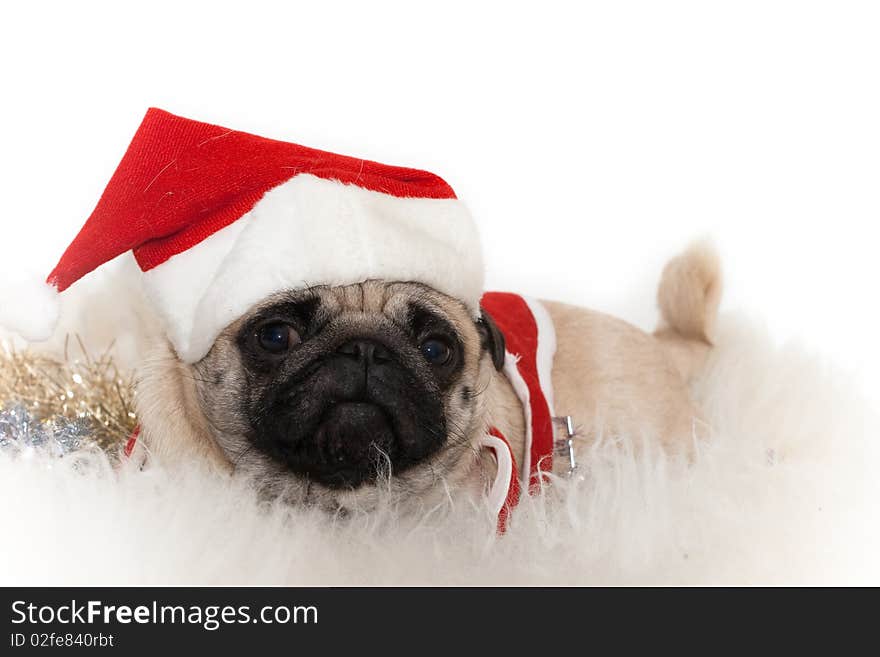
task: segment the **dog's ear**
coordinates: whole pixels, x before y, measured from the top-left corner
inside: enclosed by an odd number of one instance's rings
[[[505,340],[503,335],[490,315],[485,310],[481,308],[481,317],[476,322],[478,330],[480,334],[482,347],[489,352],[496,370],[501,371],[504,365],[505,349]]]

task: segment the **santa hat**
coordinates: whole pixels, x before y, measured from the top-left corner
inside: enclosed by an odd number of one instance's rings
[[[315,285],[344,285],[372,279],[421,282],[462,301],[476,317],[483,285],[483,267],[477,232],[469,213],[448,184],[434,174],[338,155],[187,119],[150,108],[91,216],[46,281],[60,292],[91,271],[130,249],[143,273],[146,290],[181,360],[194,363],[205,355],[220,332],[250,308],[275,292]],[[51,333],[51,312],[46,312],[47,326],[36,326],[33,317],[20,325],[31,335]]]

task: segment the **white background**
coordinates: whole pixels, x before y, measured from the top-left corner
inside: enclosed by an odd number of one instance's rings
[[[599,307],[650,329],[655,321],[654,287],[664,260],[696,236],[712,236],[723,254],[727,285],[723,309],[743,311],[766,322],[779,340],[797,339],[863,378],[867,393],[880,400],[877,225],[880,214],[880,19],[877,2],[789,2],[425,3],[240,2],[33,2],[3,3],[0,13],[2,76],[0,183],[3,195],[0,270],[46,274],[93,207],[147,107],[151,104],[184,116],[337,152],[436,171],[470,204],[484,235],[491,286]]]

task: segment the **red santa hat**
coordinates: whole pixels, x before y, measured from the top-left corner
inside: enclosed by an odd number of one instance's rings
[[[421,282],[462,301],[476,317],[483,286],[483,266],[477,231],[469,213],[448,184],[434,174],[338,155],[183,118],[150,108],[91,216],[46,281],[60,292],[91,271],[130,249],[143,273],[146,290],[180,358],[190,363],[202,359],[223,329],[257,303],[276,292],[313,285],[342,285],[377,279]],[[31,318],[21,324],[27,337],[51,332],[51,312],[45,312],[46,327]]]

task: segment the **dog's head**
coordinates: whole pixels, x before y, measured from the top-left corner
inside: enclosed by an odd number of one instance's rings
[[[337,287],[317,287],[277,294],[261,303],[222,332],[207,355],[188,369],[196,392],[189,412],[203,415],[203,425],[231,464],[289,491],[291,481],[302,485],[296,489],[311,499],[328,501],[364,486],[384,474],[413,492],[426,487],[455,467],[472,447],[472,437],[483,421],[480,394],[503,361],[504,339],[486,314],[477,321],[462,303],[418,283],[368,281],[361,284]]]

